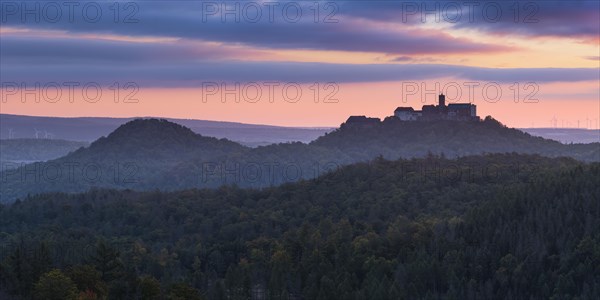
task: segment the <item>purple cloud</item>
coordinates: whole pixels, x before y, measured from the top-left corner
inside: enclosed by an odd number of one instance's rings
[[[269,16],[263,16],[256,22],[247,21],[248,13],[243,13],[238,21],[235,16],[229,16],[221,10],[219,14],[207,15],[206,2],[199,1],[179,2],[175,5],[161,1],[142,1],[135,4],[137,13],[133,17],[138,22],[130,23],[124,22],[121,17],[115,23],[109,3],[98,2],[99,9],[105,13],[96,21],[90,23],[89,18],[82,15],[74,14],[72,23],[66,15],[54,22],[44,22],[43,5],[40,9],[42,22],[36,22],[34,17],[23,18],[21,14],[22,6],[12,7],[10,11],[2,16],[2,24],[9,27],[64,30],[77,33],[113,34],[132,36],[148,36],[169,37],[247,45],[253,47],[269,49],[301,49],[370,52],[380,52],[394,54],[474,53],[511,50],[507,46],[485,44],[462,38],[456,38],[437,30],[416,29],[408,25],[397,25],[390,29],[349,14],[344,14],[342,2],[335,5],[341,9],[335,15],[336,24],[329,21],[324,3],[319,9],[323,15],[315,16],[311,6],[314,2],[281,2],[281,11],[274,13],[272,23]],[[293,22],[283,13],[286,3],[302,3],[302,15],[298,22]],[[26,7],[33,8],[31,3]],[[223,23],[222,16],[226,17]]]

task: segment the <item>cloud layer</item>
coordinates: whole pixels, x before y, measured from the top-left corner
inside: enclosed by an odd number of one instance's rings
[[[170,87],[195,86],[206,80],[223,81],[366,82],[408,80],[447,77],[486,81],[534,81],[539,82],[596,80],[599,76],[597,68],[520,68],[504,69],[448,65],[438,58],[422,58],[428,55],[460,55],[465,56],[515,52],[520,47],[505,43],[502,37],[506,35],[519,35],[533,37],[577,38],[583,40],[598,40],[600,12],[598,1],[568,1],[506,2],[485,0],[466,3],[451,1],[343,1],[298,2],[282,1],[270,6],[263,2],[150,1],[120,2],[116,10],[112,2],[82,2],[70,8],[66,2],[45,1],[4,1],[0,8],[1,35],[0,52],[2,81],[27,82],[67,81],[80,80],[101,82],[108,81],[132,81],[141,85]],[[293,51],[334,51],[352,53],[373,53],[391,57],[389,64],[334,64],[316,57],[314,62],[282,62],[268,57],[280,50]],[[453,31],[466,29],[499,38],[494,41],[465,37]],[[23,13],[32,9],[38,13]]]

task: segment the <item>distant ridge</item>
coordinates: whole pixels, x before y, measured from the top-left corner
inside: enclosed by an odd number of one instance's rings
[[[54,139],[12,139],[8,140],[0,140],[0,162],[2,165],[3,170],[17,167],[22,163],[30,163],[38,161],[45,161],[58,158],[78,149],[90,145],[86,142],[79,142]]]
[[[39,130],[42,138],[45,131],[51,134],[53,139],[59,139],[71,141],[81,141],[89,143],[108,134],[127,122],[137,119],[155,118],[156,117],[128,118],[94,117],[48,117],[5,114],[0,114],[0,140],[12,138],[14,139],[35,138],[35,129]],[[328,127],[285,127],[279,126],[203,120],[163,118],[164,119],[188,127],[193,131],[202,135],[223,138],[238,142],[244,145],[253,147],[285,142],[297,141],[308,143],[335,129]],[[518,128],[532,135],[554,140],[564,143],[587,143],[600,142],[600,130],[569,128]]]
[[[56,139],[91,142],[110,133],[127,122],[137,119],[146,119],[155,117],[129,118],[87,117],[45,117],[4,114],[0,114],[0,139],[17,138],[35,138],[36,129],[44,135],[44,131],[51,134]],[[289,127],[238,123],[234,122],[199,120],[189,119],[162,118],[189,128],[194,132],[207,136],[211,136],[219,138],[225,138],[239,142],[248,146],[257,146],[291,141],[310,142],[333,128]]]
[[[596,143],[600,142],[600,129],[565,128],[523,128],[519,130],[521,130],[528,133],[532,135],[554,140],[567,144],[572,143]]]

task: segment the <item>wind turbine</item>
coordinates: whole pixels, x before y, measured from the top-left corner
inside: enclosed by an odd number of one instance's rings
[[[586,117],[586,129],[589,129],[590,125],[589,127],[589,119],[590,118]]]
[[[39,138],[39,134],[42,132],[34,128],[35,134],[35,138],[38,139]]]
[[[10,128],[8,130],[9,134],[8,132],[8,139],[12,139],[13,137],[13,130],[14,129]]]
[[[557,120],[558,121],[555,115],[551,120],[551,126],[555,128],[556,128],[557,124]]]

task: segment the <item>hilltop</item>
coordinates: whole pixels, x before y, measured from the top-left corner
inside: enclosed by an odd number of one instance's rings
[[[147,161],[172,161],[189,159],[193,156],[202,155],[206,157],[211,157],[220,153],[240,150],[247,148],[225,139],[219,139],[212,137],[207,137],[194,133],[190,128],[162,119],[137,119],[120,126],[113,132],[106,137],[102,137],[91,144],[89,148],[82,149],[72,154],[69,158],[90,158],[95,157],[99,159],[127,159],[134,160],[143,159]]]
[[[416,122],[412,121],[402,121],[390,116],[381,122],[373,122],[362,124],[345,123],[338,129],[314,141],[311,145],[337,149],[347,153],[353,153],[358,156],[369,157],[380,155],[392,159],[403,157],[421,157],[429,152],[439,155],[443,153],[446,157],[454,157],[484,153],[500,153],[511,152],[535,154],[539,154],[551,157],[568,156],[584,161],[600,161],[600,143],[568,145],[552,140],[534,136],[516,129],[506,127],[498,121],[488,116],[481,122],[462,122],[441,120]]]

